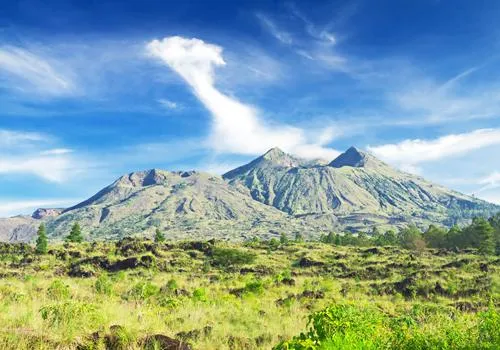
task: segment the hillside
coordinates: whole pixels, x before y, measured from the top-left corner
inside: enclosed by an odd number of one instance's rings
[[[255,235],[264,237],[284,231],[289,232],[307,230],[301,226],[302,221],[289,216],[285,213],[254,200],[236,187],[230,185],[219,176],[194,171],[188,172],[172,172],[153,169],[148,171],[136,172],[123,176],[87,200],[63,211],[59,216],[49,216],[42,219],[46,221],[49,235],[56,239],[68,233],[73,222],[79,222],[92,239],[113,239],[137,234],[142,235],[152,235],[157,227],[167,232],[169,239],[185,239],[191,237],[201,238],[244,239]],[[18,222],[30,228],[21,236],[3,235],[3,240],[14,240],[26,241],[31,239],[35,232],[35,226],[39,221],[32,218],[23,217],[3,220],[4,228],[9,223],[8,229],[12,229]]]
[[[252,198],[295,216],[330,216],[334,213],[344,225],[355,229],[367,224],[399,224],[413,222],[423,225],[432,222],[447,225],[464,222],[474,215],[494,212],[498,210],[498,206],[459,193],[427,181],[420,177],[402,172],[393,168],[369,154],[352,147],[327,165],[307,164],[298,161],[290,162],[290,156],[278,149],[273,149],[250,163],[227,173],[223,177],[232,184],[245,186]]]
[[[157,227],[165,232],[169,239],[208,238],[243,240],[254,236],[265,237],[277,236],[281,233],[293,235],[299,232],[305,236],[318,236],[323,233],[345,229],[353,231],[368,230],[375,226],[383,228],[394,227],[398,228],[414,223],[422,227],[435,223],[449,226],[456,223],[464,223],[474,215],[488,215],[500,210],[498,206],[470,197],[429,182],[419,177],[396,170],[367,153],[351,148],[331,162],[302,160],[275,148],[251,162],[227,173],[222,177],[201,172],[173,172],[153,169],[125,175],[87,200],[67,209],[39,209],[31,216],[21,216],[0,220],[0,241],[31,241],[40,222],[46,222],[49,236],[55,240],[67,235],[73,222],[79,222],[90,239],[116,239],[130,235],[151,236]]]

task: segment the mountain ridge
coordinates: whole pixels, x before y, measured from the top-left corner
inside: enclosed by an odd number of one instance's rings
[[[40,222],[45,222],[53,240],[62,238],[74,222],[78,222],[89,231],[89,239],[113,239],[128,235],[151,235],[157,227],[166,232],[171,239],[203,238],[244,239],[252,236],[273,237],[282,232],[291,234],[299,232],[311,236],[342,229],[354,231],[367,230],[373,227],[401,227],[412,222],[423,227],[431,223],[446,225],[465,222],[475,215],[487,215],[500,210],[499,206],[482,201],[395,169],[366,152],[352,146],[329,163],[305,160],[289,154],[278,148],[273,148],[255,159],[220,176],[197,171],[170,171],[155,169],[133,172],[122,176],[86,200],[66,209],[39,209],[31,216],[21,216],[0,220],[0,241],[31,241]]]

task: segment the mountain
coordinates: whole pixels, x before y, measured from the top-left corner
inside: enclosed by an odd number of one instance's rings
[[[51,239],[61,239],[68,234],[73,223],[79,222],[90,239],[114,239],[131,235],[151,235],[159,227],[170,239],[206,239],[211,238],[240,240],[252,237],[277,237],[281,233],[293,234],[299,232],[307,236],[317,236],[322,233],[344,229],[355,231],[368,230],[374,227],[401,227],[414,223],[422,227],[432,223],[447,225],[465,222],[475,215],[487,215],[500,210],[500,207],[459,193],[429,182],[419,177],[396,170],[370,154],[352,147],[331,162],[302,160],[275,148],[247,164],[226,173],[223,177],[195,171],[173,172],[156,169],[131,173],[120,178],[87,200],[67,209],[39,209],[31,216],[21,216],[0,220],[0,241],[32,241],[39,223],[45,222]]]
[[[327,165],[307,164],[296,161],[290,164],[288,155],[277,149],[273,150],[273,157],[260,157],[248,164],[222,175],[231,185],[240,185],[246,187],[250,196],[260,202],[272,206],[293,216],[336,216],[340,223],[349,229],[358,230],[367,225],[400,225],[411,222],[424,226],[430,223],[437,223],[448,225],[464,222],[477,214],[491,213],[499,210],[498,206],[459,193],[427,181],[420,177],[396,170],[370,154],[351,147]]]
[[[265,237],[283,232],[302,231],[308,229],[303,227],[301,220],[254,200],[246,194],[244,189],[230,185],[219,176],[194,171],[186,172],[171,172],[154,169],[147,171],[135,172],[122,177],[87,200],[63,211],[58,215],[47,215],[38,220],[26,217],[0,220],[0,231],[11,231],[0,235],[0,240],[14,241],[19,240],[25,241],[31,239],[36,231],[36,226],[42,221],[46,222],[48,234],[54,239],[63,238],[70,230],[74,222],[79,222],[92,239],[113,239],[136,234],[151,236],[157,227],[166,232],[168,237],[172,239],[200,238],[243,239],[256,235]],[[17,223],[23,224],[26,232],[22,235],[12,235]],[[50,210],[39,210],[32,215],[37,217],[42,213],[56,213]]]

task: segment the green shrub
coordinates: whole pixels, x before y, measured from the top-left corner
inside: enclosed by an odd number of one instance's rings
[[[113,283],[109,277],[107,275],[103,274],[103,275],[99,276],[96,281],[94,286],[97,293],[105,295],[111,295],[113,291]]]
[[[252,253],[233,248],[214,248],[212,253],[212,257],[211,261],[212,265],[219,267],[226,268],[235,266],[240,265],[251,264],[255,261],[256,255]]]
[[[57,279],[52,282],[49,287],[47,291],[47,294],[51,299],[58,300],[68,299],[69,298],[71,294],[70,287],[62,282],[61,280]]]
[[[126,299],[139,300],[146,300],[156,295],[160,292],[160,288],[150,282],[143,282],[141,281],[136,284],[128,291],[126,295]]]
[[[40,309],[40,313],[43,320],[47,322],[51,326],[59,326],[64,324],[75,323],[84,316],[93,319],[99,319],[99,314],[97,309],[94,305],[82,302],[66,301],[66,302],[47,305]]]
[[[247,283],[246,284],[244,288],[244,292],[246,293],[259,295],[264,293],[264,283],[262,280],[258,279],[256,280],[254,280]]]
[[[207,297],[206,289],[204,288],[198,288],[193,291],[192,299],[196,301],[199,301],[204,302],[208,300]]]

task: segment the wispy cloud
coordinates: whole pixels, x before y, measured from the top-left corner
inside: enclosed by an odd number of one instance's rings
[[[287,125],[272,125],[262,121],[256,108],[245,104],[234,98],[224,94],[215,87],[215,68],[226,64],[222,56],[222,47],[207,43],[197,38],[189,39],[181,37],[169,37],[162,40],[154,40],[147,45],[147,50],[152,56],[160,59],[183,78],[198,98],[211,113],[213,117],[213,129],[208,141],[208,145],[217,152],[223,152],[245,154],[259,154],[272,147],[277,146],[301,156],[311,158],[318,157],[330,159],[336,156],[339,152],[323,146],[329,141],[324,136],[320,143],[301,129]]]
[[[400,69],[399,77],[405,80],[398,83],[388,84],[387,89],[395,90],[388,94],[388,101],[393,103],[401,109],[403,113],[409,113],[420,116],[409,123],[422,124],[438,124],[453,121],[464,121],[478,119],[495,118],[500,116],[500,86],[485,80],[480,86],[468,85],[466,80],[485,66],[483,65],[469,68],[457,74],[444,82],[440,82],[435,78],[416,75]],[[411,80],[411,84],[406,83]]]
[[[8,79],[7,87],[14,88],[21,90],[35,90],[39,93],[46,95],[67,95],[75,92],[75,86],[72,80],[59,71],[49,60],[25,49],[11,46],[0,47],[0,78],[3,74],[4,79]]]
[[[168,110],[175,110],[181,107],[180,106],[177,102],[176,102],[166,99],[159,99],[158,102],[161,106]]]
[[[379,146],[368,147],[369,151],[387,162],[398,166],[406,170],[413,172],[418,172],[418,165],[422,163],[435,161],[450,157],[456,156],[489,146],[500,144],[500,129],[480,129],[467,133],[446,135],[433,140],[423,140],[419,139],[409,140],[405,140],[396,144],[387,144]]]
[[[291,35],[287,32],[282,30],[268,17],[263,14],[259,13],[256,14],[256,15],[260,22],[267,31],[279,41],[284,44],[289,45],[291,45],[294,41]]]
[[[72,150],[65,148],[53,148],[53,139],[49,136],[36,133],[11,130],[0,129],[0,174],[31,174],[52,182],[61,182],[68,178],[69,173],[75,170],[77,162],[71,155]]]

